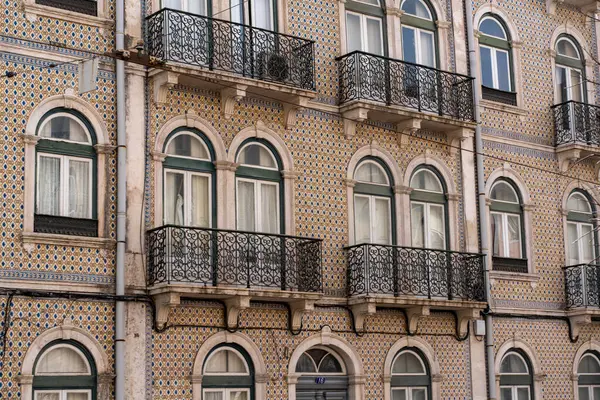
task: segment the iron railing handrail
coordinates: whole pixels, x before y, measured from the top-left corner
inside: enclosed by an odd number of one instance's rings
[[[356,50],[337,57],[336,56],[335,61],[339,61],[345,58],[347,58],[356,54],[359,54],[376,58],[381,59],[387,61],[398,62],[403,64],[410,65],[424,69],[433,71],[452,75],[465,78],[465,81],[471,81],[476,78],[470,76],[458,73],[448,71],[415,63],[403,60],[395,59],[390,57],[378,55],[366,52],[360,50]]]
[[[592,108],[600,109],[600,106],[594,104],[590,104],[590,103],[572,100],[568,100],[570,101],[563,101],[565,102],[555,104],[550,107],[551,108],[556,108],[558,107],[567,105],[571,103],[576,104],[577,104]]]
[[[163,225],[149,229],[145,232],[149,233],[166,228],[196,229],[206,231],[210,231],[228,233],[234,233],[265,236],[285,238],[305,240],[308,241],[315,241],[322,242],[323,239],[290,235],[282,234],[267,233],[252,231],[237,230],[233,229],[210,228],[189,226],[180,225],[172,224],[165,224]]]
[[[551,106],[550,109],[554,119],[555,139],[555,146],[578,143],[588,145],[600,146],[600,106],[578,101],[570,100]]]
[[[579,264],[571,265],[560,267],[564,270],[571,269],[569,268],[587,267],[585,266],[589,267],[600,268],[600,264],[584,263]]]
[[[475,257],[483,256],[485,254],[481,253],[463,252],[459,251],[442,249],[429,248],[409,246],[394,245],[373,243],[359,243],[361,244],[356,244],[343,247],[344,250],[348,250],[356,247],[360,247],[365,245],[376,246],[382,246],[395,248],[399,249],[420,250],[449,253],[460,254]]]
[[[596,308],[600,307],[600,265],[594,264],[577,264],[563,267],[565,282],[565,296],[566,308],[588,307],[592,307]]]

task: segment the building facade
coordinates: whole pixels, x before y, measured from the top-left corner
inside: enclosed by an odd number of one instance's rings
[[[594,320],[600,309],[597,220],[600,131],[597,106],[598,38],[595,3],[438,0],[369,1],[201,0],[17,0],[2,2],[2,135],[4,158],[0,284],[0,398],[36,400],[181,399],[207,400],[336,399],[436,400],[441,399],[600,399],[600,329]],[[98,59],[96,89],[83,93],[77,66],[85,59]],[[124,303],[124,336],[120,338],[121,315],[115,302]]]

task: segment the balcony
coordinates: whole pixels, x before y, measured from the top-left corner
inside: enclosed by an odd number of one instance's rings
[[[564,267],[565,281],[565,295],[567,314],[570,320],[573,336],[578,336],[579,326],[591,323],[593,318],[598,318],[600,315],[600,265],[581,264],[579,265]]]
[[[473,78],[411,63],[357,51],[335,59],[338,63],[340,92],[339,99],[342,115],[352,121],[345,120],[346,137],[354,136],[357,121],[371,120],[395,124],[399,131],[413,131],[421,128],[446,132],[450,140],[459,140],[463,137],[471,135],[475,127],[472,89]]]
[[[219,91],[221,95],[223,112],[227,115],[232,115],[235,103],[250,93],[272,100],[283,100],[288,124],[294,120],[296,108],[305,106],[308,100],[316,96],[314,72],[314,42],[309,40],[231,22],[166,8],[147,17],[147,36],[146,41],[148,53],[168,66],[168,71],[153,70],[156,102],[166,102],[166,94],[173,85],[180,84]]]
[[[418,317],[429,314],[430,309],[457,311],[463,333],[466,329],[466,325],[470,319],[479,318],[479,312],[486,307],[483,267],[484,255],[440,250],[393,246],[389,245],[361,244],[347,248],[348,258],[347,283],[349,300],[354,314],[356,326],[362,329],[365,317],[376,312],[376,307],[387,308],[401,308],[406,310],[410,331],[415,332]]]
[[[569,168],[570,163],[585,159],[592,161],[600,161],[600,107],[594,105],[573,101],[569,101],[555,105],[551,108],[553,113],[556,138],[555,143],[561,171],[566,172]]]
[[[321,240],[317,239],[238,231],[186,227],[167,225],[147,231],[148,280],[149,292],[155,299],[157,325],[162,326],[166,323],[170,309],[180,303],[180,297],[223,301],[227,309],[227,325],[234,328],[237,324],[237,317],[240,311],[249,307],[250,300],[288,303],[293,317],[293,329],[299,329],[303,312],[312,310],[315,301],[321,297],[322,289],[321,252]]]

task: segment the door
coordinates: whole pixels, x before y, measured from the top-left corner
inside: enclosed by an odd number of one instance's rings
[[[581,71],[578,69],[560,65],[556,65],[556,85],[557,83],[556,93],[558,104],[569,102],[583,102],[583,81]],[[588,120],[586,116],[582,114],[584,110],[581,106],[575,103],[562,104],[563,122],[563,129],[571,131],[572,140],[588,141],[589,132],[587,132],[585,121]]]
[[[183,12],[184,13],[170,12],[165,17],[165,31],[163,48],[167,49],[167,56],[170,61],[180,62],[196,65],[205,66],[209,64],[210,55],[209,52],[212,39],[212,22],[205,17],[209,16],[208,0],[163,0],[162,4],[163,8],[167,8]]]
[[[440,78],[438,71],[432,68],[436,68],[435,57],[435,43],[434,32],[409,26],[402,26],[402,42],[403,60],[413,64],[404,64],[404,91],[406,95],[418,101],[417,108],[424,111],[437,112],[439,102],[438,98],[439,96],[438,92],[440,84],[439,80]]]
[[[583,299],[587,307],[588,303],[599,304],[599,298],[600,294],[598,290],[600,277],[597,272],[597,268],[593,267],[587,267],[587,264],[591,263],[595,260],[594,237],[594,228],[592,224],[576,222],[567,222],[567,234],[569,250],[569,265],[580,265],[580,276]]]
[[[296,388],[296,396],[297,400],[348,400],[348,379],[346,376],[316,375],[314,376],[301,376],[298,381]]]

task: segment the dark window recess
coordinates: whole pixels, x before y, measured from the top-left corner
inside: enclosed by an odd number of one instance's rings
[[[36,0],[36,4],[44,5],[61,9],[80,13],[88,15],[97,16],[97,2],[94,0]]]
[[[501,258],[503,257],[493,257],[492,262],[492,266],[494,271],[510,272],[517,273],[528,273],[527,259]]]
[[[34,218],[34,232],[44,233],[91,237],[97,237],[98,227],[98,220],[73,218],[59,216],[43,215],[38,215],[36,214]]]
[[[508,92],[484,86],[482,86],[482,99],[505,104],[515,106],[517,105],[516,92]]]

